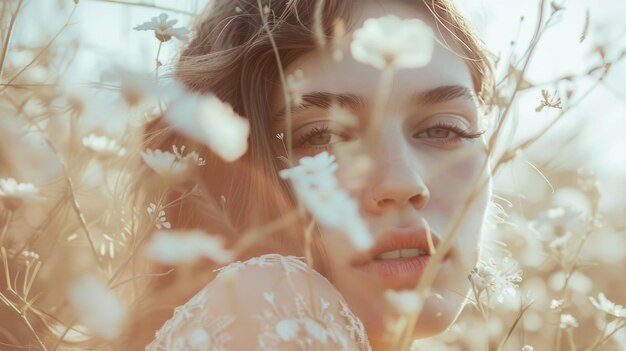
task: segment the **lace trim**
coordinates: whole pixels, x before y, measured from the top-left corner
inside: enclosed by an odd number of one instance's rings
[[[304,261],[304,258],[295,256],[285,256],[278,254],[268,254],[252,258],[244,262],[240,261],[233,262],[223,267],[213,270],[218,273],[217,277],[223,277],[237,272],[246,267],[257,267],[262,268],[275,265],[276,264],[280,264],[284,270],[288,275],[296,271],[307,271],[308,267]]]
[[[287,346],[296,347],[300,350],[310,350],[316,345],[335,346],[331,349],[337,349],[337,345],[342,350],[348,350],[348,336],[345,332],[346,327],[337,322],[334,315],[329,310],[330,305],[325,299],[320,298],[315,310],[302,294],[296,294],[293,304],[284,305],[279,308],[275,303],[272,293],[265,293],[264,298],[271,308],[266,310],[260,315],[252,316],[262,321],[262,329],[258,339],[258,346],[260,350],[280,350]]]
[[[154,341],[149,344],[145,349],[147,351],[186,351],[190,350],[197,351],[225,351],[224,345],[233,338],[225,330],[235,321],[235,317],[229,315],[213,317],[203,309],[206,300],[207,288],[205,287],[184,305],[177,307],[174,311],[173,317],[164,324],[161,329],[156,332]]]
[[[372,351],[364,326],[358,317],[350,310],[348,305],[344,301],[340,301],[341,307],[340,315],[344,317],[348,321],[349,325],[345,327],[349,331],[351,339],[357,342],[361,350],[366,351]]]

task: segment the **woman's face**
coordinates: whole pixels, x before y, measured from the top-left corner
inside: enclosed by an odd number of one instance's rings
[[[286,69],[288,75],[302,69],[306,83],[302,103],[292,114],[293,150],[296,157],[311,156],[325,150],[338,155],[339,170],[341,184],[349,189],[353,198],[359,202],[362,216],[367,223],[376,243],[371,251],[364,253],[356,250],[346,236],[325,228],[320,228],[322,241],[327,255],[327,276],[343,295],[351,308],[364,324],[373,345],[385,345],[385,316],[393,316],[395,312],[385,297],[385,290],[414,289],[423,271],[423,266],[429,259],[423,219],[429,224],[435,243],[443,239],[461,210],[485,159],[473,86],[468,67],[460,55],[436,43],[432,61],[422,68],[397,70],[381,124],[376,130],[365,133],[378,92],[381,71],[353,59],[347,48],[342,61],[334,61],[325,53],[315,52],[302,56]],[[490,190],[486,186],[470,206],[457,231],[451,250],[440,268],[415,330],[415,337],[425,337],[439,332],[449,326],[459,312],[469,287],[467,276],[477,259],[477,245]],[[365,19],[392,14],[402,18],[418,18],[434,26],[418,8],[398,2],[365,2],[356,10],[353,28],[359,28]],[[368,156],[371,167],[357,181],[349,170],[356,168],[357,157],[342,157],[341,149],[354,145]],[[357,127],[333,118],[326,103],[333,99],[343,102],[342,107],[358,118]],[[275,112],[283,108],[282,91],[274,92]],[[279,120],[274,123],[274,133],[285,132],[286,122]]]

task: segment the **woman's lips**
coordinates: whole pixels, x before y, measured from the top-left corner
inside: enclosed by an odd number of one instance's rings
[[[373,260],[367,263],[354,267],[357,273],[363,279],[371,281],[385,289],[393,289],[398,290],[415,289],[427,266],[431,260],[431,256],[425,255],[415,257],[384,260]],[[437,268],[438,271],[445,269],[449,262],[449,256],[446,256],[441,264]]]
[[[359,272],[365,274],[364,279],[374,279],[384,286],[394,288],[403,288],[410,289],[414,288],[431,260],[431,254],[422,254],[418,256],[383,259],[380,255],[386,252],[391,252],[397,250],[418,249],[422,252],[430,252],[426,229],[421,227],[401,228],[396,228],[387,229],[379,238],[375,246],[367,253],[359,257],[353,261],[353,267]],[[438,270],[448,263],[451,257],[451,252],[448,252]],[[433,233],[431,237],[435,248],[439,245],[439,237]]]
[[[366,264],[356,267],[360,270],[366,273],[374,275],[382,279],[391,280],[419,278],[430,261],[431,257],[427,255],[408,258],[402,258],[383,260],[373,260]]]

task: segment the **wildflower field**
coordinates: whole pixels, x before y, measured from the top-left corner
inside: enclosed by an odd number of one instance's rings
[[[0,350],[142,350],[165,319],[143,324],[147,309],[161,309],[164,318],[206,283],[211,271],[235,260],[238,255],[307,213],[320,223],[343,230],[357,249],[371,246],[371,238],[356,205],[337,180],[335,156],[324,153],[292,163],[287,156],[280,177],[291,184],[301,207],[281,222],[258,226],[237,234],[240,239],[233,245],[212,229],[176,227],[174,205],[191,198],[230,229],[227,208],[238,205],[224,196],[212,197],[200,183],[196,169],[211,170],[211,157],[233,163],[249,150],[250,123],[214,95],[194,93],[174,79],[177,56],[194,35],[193,25],[209,0],[1,0],[0,15]],[[468,275],[472,288],[467,307],[452,328],[435,337],[413,342],[410,350],[626,350],[626,120],[626,3],[618,0],[502,1],[494,0],[456,1],[492,51],[497,83],[483,101],[490,163],[484,172],[493,176],[493,189],[483,247],[486,255]],[[381,102],[391,83],[388,72],[430,60],[428,42],[413,51],[403,44],[424,32],[416,23],[403,22],[403,27],[388,18],[324,45],[351,47],[354,58],[381,70]],[[160,149],[149,147],[152,135],[143,133],[158,120],[196,142],[192,145],[172,144]],[[410,311],[406,324],[415,323],[421,307],[409,296],[390,292],[389,300]],[[307,77],[299,73],[283,77],[287,98],[297,102]],[[258,15],[270,29],[272,2],[259,1]],[[429,270],[415,293],[428,291]],[[288,146],[292,135],[275,135]],[[395,50],[392,59],[375,49]],[[356,170],[361,160],[358,150],[353,156]],[[391,44],[381,45],[387,35],[396,39]],[[233,6],[233,17],[242,10]]]

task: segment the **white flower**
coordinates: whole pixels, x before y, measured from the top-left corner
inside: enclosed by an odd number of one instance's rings
[[[589,299],[594,306],[599,310],[619,318],[626,318],[626,309],[622,306],[614,303],[608,299],[602,292],[598,294],[598,300],[596,300],[592,297],[589,297]]]
[[[71,305],[78,316],[81,323],[102,338],[110,340],[117,338],[122,331],[124,319],[126,318],[126,307],[120,299],[112,292],[98,279],[89,275],[87,275],[73,281],[70,285],[68,291],[68,300]]]
[[[320,224],[340,230],[347,234],[357,249],[366,250],[373,245],[373,239],[366,224],[360,216],[358,205],[349,195],[347,190],[340,188],[334,172],[339,168],[335,162],[335,157],[330,155],[326,151],[311,157],[300,158],[299,165],[283,170],[278,173],[282,178],[290,180],[296,195]]]
[[[564,253],[567,248],[570,241],[572,237],[572,233],[571,232],[567,232],[562,236],[558,237],[550,242],[549,247],[553,252],[558,253]]]
[[[133,28],[138,31],[144,31],[153,30],[157,39],[162,42],[168,41],[173,37],[175,37],[181,41],[186,43],[188,40],[187,36],[188,32],[187,28],[182,27],[176,28],[172,27],[179,21],[177,20],[167,20],[168,15],[164,13],[160,13],[159,17],[153,17],[150,22],[146,22]]]
[[[107,138],[106,136],[99,136],[92,133],[82,139],[83,145],[88,148],[95,152],[99,155],[104,157],[113,156],[122,156],[126,153],[126,149],[120,146],[115,140]]]
[[[553,310],[557,310],[562,308],[564,304],[564,299],[558,299],[560,300],[553,299],[550,304],[550,309]]]
[[[291,98],[293,104],[302,104],[302,94],[306,87],[307,81],[305,80],[303,71],[301,69],[297,69],[294,73],[287,76],[286,79],[288,92]]]
[[[582,223],[580,213],[568,207],[555,207],[541,213],[537,216],[536,220],[532,222],[532,226],[538,231],[549,238],[556,237],[564,237],[567,233],[575,231],[578,228],[582,228]],[[568,237],[561,240],[565,241],[569,239]]]
[[[345,201],[342,211],[345,216],[343,225],[341,227],[346,233],[356,248],[363,251],[367,250],[373,246],[374,241],[366,223],[360,216],[357,202],[351,199]],[[347,191],[341,189],[343,193],[347,195]]]
[[[481,291],[487,290],[494,295],[499,303],[503,303],[505,295],[515,296],[516,292],[517,284],[522,281],[522,272],[518,263],[510,257],[505,257],[499,260],[492,258],[486,260],[481,260],[476,267],[471,272],[469,278],[475,290],[480,294]]]
[[[562,314],[560,317],[560,328],[565,329],[572,327],[578,327],[578,322],[575,317],[574,317],[570,314]]]
[[[288,341],[293,340],[297,336],[299,329],[298,321],[293,319],[286,319],[282,320],[276,324],[276,332],[279,337],[284,341]]]
[[[116,65],[109,70],[104,72],[102,76],[102,80],[109,80],[119,84],[120,92],[124,100],[128,106],[136,106],[143,100],[150,97],[157,97],[159,93],[159,87],[153,75],[141,72],[137,72],[129,70],[121,66]]]
[[[192,167],[203,166],[205,162],[195,151],[183,156],[185,146],[181,147],[180,152],[175,144],[173,146],[173,153],[168,151],[164,152],[160,150],[154,150],[148,149],[140,153],[145,163],[153,170],[162,177],[174,183],[181,182],[187,180],[190,175]]]
[[[417,291],[413,290],[405,290],[401,291],[389,290],[385,290],[385,296],[386,300],[398,311],[405,314],[409,314],[417,312],[421,309],[423,303]]]
[[[157,214],[155,225],[157,229],[161,229],[163,227],[169,229],[171,228],[171,223],[168,222],[165,216],[165,211],[161,209],[160,209]],[[148,208],[147,209],[148,214],[156,213],[157,209],[157,208],[156,204],[152,203],[150,203]]]
[[[203,257],[208,258],[215,262],[222,264],[230,262],[235,258],[235,254],[231,251],[224,248],[224,242],[222,238],[216,235],[211,235],[201,231],[195,230],[186,232],[177,232],[163,231],[155,233],[152,239],[146,249],[148,256],[164,264],[173,265],[179,264],[192,263]]]
[[[274,304],[274,293],[272,292],[264,292],[263,294],[264,298],[268,303],[273,304]]]
[[[131,125],[128,112],[121,108],[121,104],[113,104],[88,90],[76,88],[70,88],[64,96],[71,115],[77,120],[75,131],[82,137],[94,133],[101,135],[106,135],[110,138],[121,140],[127,135],[130,124]]]
[[[34,184],[28,183],[20,183],[12,178],[0,178],[0,198],[6,207],[10,210],[14,210],[21,206],[24,200],[28,200],[41,199],[38,195],[39,189]]]
[[[33,251],[25,250],[21,253],[21,256],[25,257],[26,259],[30,259],[37,260],[40,258],[39,254]]]
[[[354,32],[351,47],[352,56],[358,61],[369,64],[380,69],[384,69],[388,67],[401,68],[415,68],[425,66],[430,62],[434,48],[434,37],[431,28],[425,23],[418,19],[401,19],[393,15],[389,15],[376,19],[367,19],[361,28]]]
[[[521,351],[534,351],[534,347],[530,345],[525,345],[523,346]]]
[[[299,160],[299,165],[289,169],[280,170],[279,175],[285,179],[290,179],[293,181],[302,181],[307,182],[314,181],[321,176],[326,180],[336,184],[335,178],[331,177],[338,168],[338,166],[335,162],[336,158],[327,152],[321,152],[312,157],[304,157]]]
[[[231,162],[242,156],[247,150],[247,140],[250,130],[249,121],[237,115],[231,106],[212,95],[200,95],[188,93],[173,102],[165,115],[168,122],[176,129],[190,137],[194,138],[210,147],[213,151],[225,160]]]

